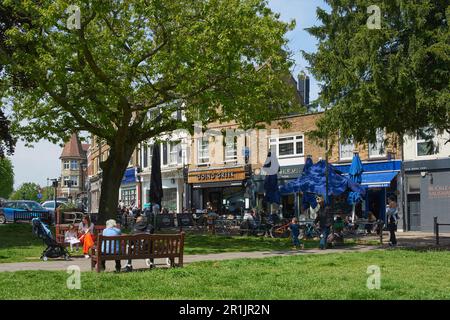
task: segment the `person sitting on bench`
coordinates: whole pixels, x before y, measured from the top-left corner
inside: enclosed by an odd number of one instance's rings
[[[136,222],[133,227],[131,234],[137,235],[138,234],[152,234],[154,233],[154,229],[152,225],[147,223],[144,218],[143,216],[139,216],[136,220]],[[132,270],[132,261],[133,260],[129,259],[126,266],[124,271],[127,272],[131,272]],[[150,267],[154,267],[154,263],[153,259],[148,259],[147,263]]]
[[[106,221],[106,227],[103,231],[103,236],[117,236],[121,235],[121,231],[117,226],[117,222],[113,219],[109,219],[111,220]],[[120,241],[116,240],[111,246],[106,242],[108,241],[103,240],[102,247],[102,253],[108,254],[117,252],[118,246],[120,246]],[[115,268],[116,272],[120,272],[121,270],[121,261],[119,260],[115,260]],[[102,262],[102,267],[105,271],[106,267],[106,262],[104,259]],[[112,252],[108,251],[111,247]]]

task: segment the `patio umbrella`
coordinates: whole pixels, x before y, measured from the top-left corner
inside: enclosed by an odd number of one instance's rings
[[[150,201],[152,204],[157,203],[161,208],[161,203],[163,196],[162,179],[161,172],[160,149],[160,144],[155,143],[153,147],[152,161],[151,166],[151,178],[149,194],[150,198]]]
[[[349,176],[350,180],[354,182],[354,183],[361,184],[362,180],[362,178],[363,166],[358,153],[355,152],[352,161],[349,171]],[[350,192],[348,196],[347,200],[349,204],[353,205],[352,214],[352,221],[354,221],[355,213],[355,204],[363,200],[362,199],[361,194],[357,192]]]
[[[293,181],[283,186],[280,190],[283,193],[290,193],[299,192],[317,194],[321,195],[325,197],[326,191],[326,173],[328,170],[328,195],[333,196],[340,195],[348,190],[354,191],[364,196],[366,191],[365,189],[345,176],[338,174],[331,164],[327,164],[323,159],[305,171],[305,174]]]
[[[274,152],[269,151],[266,161],[262,169],[263,173],[266,175],[264,183],[265,199],[268,203],[273,203],[280,204],[281,202],[277,176],[280,166]]]

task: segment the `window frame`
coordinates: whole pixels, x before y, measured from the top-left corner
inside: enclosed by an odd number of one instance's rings
[[[386,133],[385,129],[377,129],[376,139],[377,141],[375,144],[371,143],[368,144],[368,155],[369,159],[384,158],[387,156],[386,147],[385,141]],[[375,155],[371,155],[371,150],[374,149],[370,147],[373,146],[378,146],[380,142],[381,143],[383,144],[383,149],[384,153],[382,154],[379,153]],[[377,138],[379,138],[379,133],[382,133],[382,140]],[[379,149],[381,148],[377,148],[377,151],[381,150]]]
[[[278,159],[286,159],[300,157],[304,157],[305,150],[304,149],[305,145],[304,143],[305,139],[303,134],[295,134],[293,135],[287,135],[276,137],[269,137],[269,146],[271,150],[273,146],[275,146],[276,154]],[[281,145],[292,144],[293,154],[288,154],[280,155],[280,141]],[[302,148],[301,152],[299,152],[297,147],[299,142],[301,142]]]
[[[354,151],[355,149],[355,144],[353,139],[348,139],[349,142],[344,144],[340,141],[339,142],[339,160],[341,161],[345,161],[352,160]],[[342,146],[345,145],[351,145],[352,147],[351,153],[349,157],[342,157]]]
[[[209,150],[209,138],[207,137],[197,138],[197,165],[209,165],[210,163]],[[203,145],[204,141],[206,143],[206,147],[205,149]],[[204,155],[206,151],[207,156],[204,156]]]

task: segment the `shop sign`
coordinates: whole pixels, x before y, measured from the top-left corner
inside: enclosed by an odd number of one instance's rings
[[[446,199],[450,198],[450,186],[446,185],[434,185],[428,187],[428,198],[431,199]]]
[[[189,172],[188,177],[188,183],[194,183],[217,182],[228,181],[245,180],[245,170],[242,166],[238,168],[232,168],[213,170],[201,171],[193,172]]]

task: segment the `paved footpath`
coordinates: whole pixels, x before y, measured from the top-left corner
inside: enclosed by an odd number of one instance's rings
[[[219,261],[245,258],[252,259],[285,256],[321,254],[326,254],[350,252],[365,252],[385,248],[387,246],[355,246],[353,247],[347,247],[339,249],[333,249],[323,250],[313,249],[293,251],[270,251],[248,252],[233,252],[212,254],[200,255],[184,255],[184,263],[187,264],[204,261]],[[81,271],[90,271],[90,260],[83,257],[73,257],[70,261],[60,260],[55,260],[44,262],[32,262],[10,263],[4,263],[0,264],[0,272],[6,272],[30,270],[63,271],[67,270],[67,267],[75,265],[79,266]],[[133,262],[133,269],[147,269],[144,260],[138,260]],[[113,271],[114,265],[114,261],[108,261],[106,264],[107,271]],[[165,266],[165,259],[155,259],[157,266]],[[126,261],[122,261],[122,267],[126,266]]]

